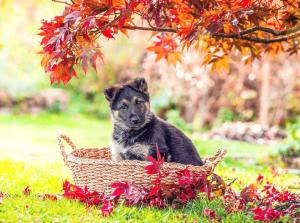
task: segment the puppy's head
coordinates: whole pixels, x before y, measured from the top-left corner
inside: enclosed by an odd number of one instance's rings
[[[133,80],[121,85],[114,85],[109,87],[104,90],[104,94],[107,100],[109,101],[113,119],[116,124],[126,129],[138,129],[142,127],[149,121],[150,107],[149,100],[149,96],[147,84],[144,78],[137,78]]]

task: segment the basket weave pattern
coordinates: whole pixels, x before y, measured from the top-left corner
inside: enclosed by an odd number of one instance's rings
[[[144,168],[150,163],[146,161],[129,160],[117,161],[112,161],[109,148],[89,148],[77,149],[74,143],[65,135],[58,135],[58,142],[64,162],[70,169],[72,173],[74,182],[77,185],[82,187],[87,186],[90,190],[94,190],[100,192],[111,192],[110,186],[113,182],[124,181],[138,185],[148,186],[151,182],[150,181],[156,177],[146,174]],[[226,153],[226,149],[221,149],[212,157],[204,159],[204,165],[202,166],[185,165],[176,163],[163,163],[163,169],[170,172],[164,183],[176,183],[176,171],[182,170],[188,167],[190,171],[197,172],[195,173],[210,175],[218,163],[222,160]],[[72,149],[71,153],[67,154],[63,141],[65,141]]]

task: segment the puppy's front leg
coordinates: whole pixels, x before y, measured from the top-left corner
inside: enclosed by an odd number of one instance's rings
[[[129,151],[126,152],[122,154],[124,158],[124,160],[137,160],[144,161],[146,160],[145,156],[144,156],[140,154],[134,153],[134,152],[129,150]]]
[[[150,145],[137,143],[135,144],[134,144],[125,148],[125,150],[124,155],[126,160],[139,160],[143,161],[146,160],[146,157],[149,153],[149,149]]]
[[[171,156],[170,149],[166,146],[159,146],[158,144],[159,151],[162,157],[164,157],[164,158],[166,162],[170,162],[172,158]],[[149,155],[155,158],[156,159],[157,159],[156,146],[155,144],[155,146],[151,146],[149,151]]]
[[[111,156],[113,161],[119,161],[124,159],[121,154],[121,153],[123,150],[123,145],[114,140],[112,140],[111,143],[110,148]]]

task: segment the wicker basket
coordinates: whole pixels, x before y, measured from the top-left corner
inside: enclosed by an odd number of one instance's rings
[[[60,135],[58,138],[58,142],[64,162],[70,169],[72,171],[74,183],[79,186],[86,186],[91,190],[108,193],[111,192],[110,186],[113,182],[124,181],[145,186],[149,185],[150,181],[154,176],[147,175],[144,170],[145,166],[149,165],[149,162],[145,161],[129,160],[125,160],[116,162],[111,160],[109,148],[104,148],[100,149],[94,148],[89,148],[77,149],[74,143],[65,135]],[[204,165],[202,166],[185,165],[176,163],[164,163],[162,168],[171,172],[166,179],[166,183],[172,183],[176,182],[176,176],[175,172],[189,167],[189,170],[202,174],[210,175],[216,166],[226,154],[226,149],[221,149],[212,157],[204,159]],[[67,154],[63,143],[63,139],[72,149],[72,153]]]

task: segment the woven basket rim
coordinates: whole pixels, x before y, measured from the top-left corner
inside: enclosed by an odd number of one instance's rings
[[[141,167],[146,167],[150,163],[149,161],[131,160],[126,160],[116,161],[103,159],[87,158],[75,156],[73,153],[74,152],[82,150],[102,150],[104,149],[109,150],[109,147],[103,147],[101,148],[82,148],[73,150],[73,152],[67,155],[66,160],[68,162],[72,162],[80,165],[81,164],[85,164],[83,165],[90,164],[98,164],[116,166],[128,166],[132,167],[136,166]],[[191,170],[196,170],[204,166],[208,166],[212,162],[207,159],[212,157],[204,157],[205,161],[204,165],[200,166],[197,166],[189,164],[184,164],[172,162],[164,162],[163,167],[173,168],[176,169],[180,168],[181,169],[188,168]],[[214,169],[214,165],[212,168]]]
[[[109,147],[95,148],[83,148],[77,149],[74,143],[70,139],[70,138],[65,135],[59,135],[58,140],[63,158],[67,166],[69,162],[71,162],[80,165],[97,165],[97,164],[113,166],[127,166],[131,168],[134,167],[146,167],[150,163],[149,161],[129,160],[113,161],[113,160],[89,158],[79,157],[74,155],[75,151],[86,150],[108,150],[109,152]],[[179,163],[170,162],[166,162],[163,164],[163,168],[176,169],[183,169],[188,168],[192,171],[198,171],[201,169],[209,168],[211,173],[215,168],[218,163],[222,160],[226,153],[226,149],[219,149],[213,156],[204,158],[205,162],[203,166],[196,166],[189,164],[188,165]],[[66,141],[72,149],[72,152],[68,154],[65,151],[65,149],[62,143],[62,139]]]

